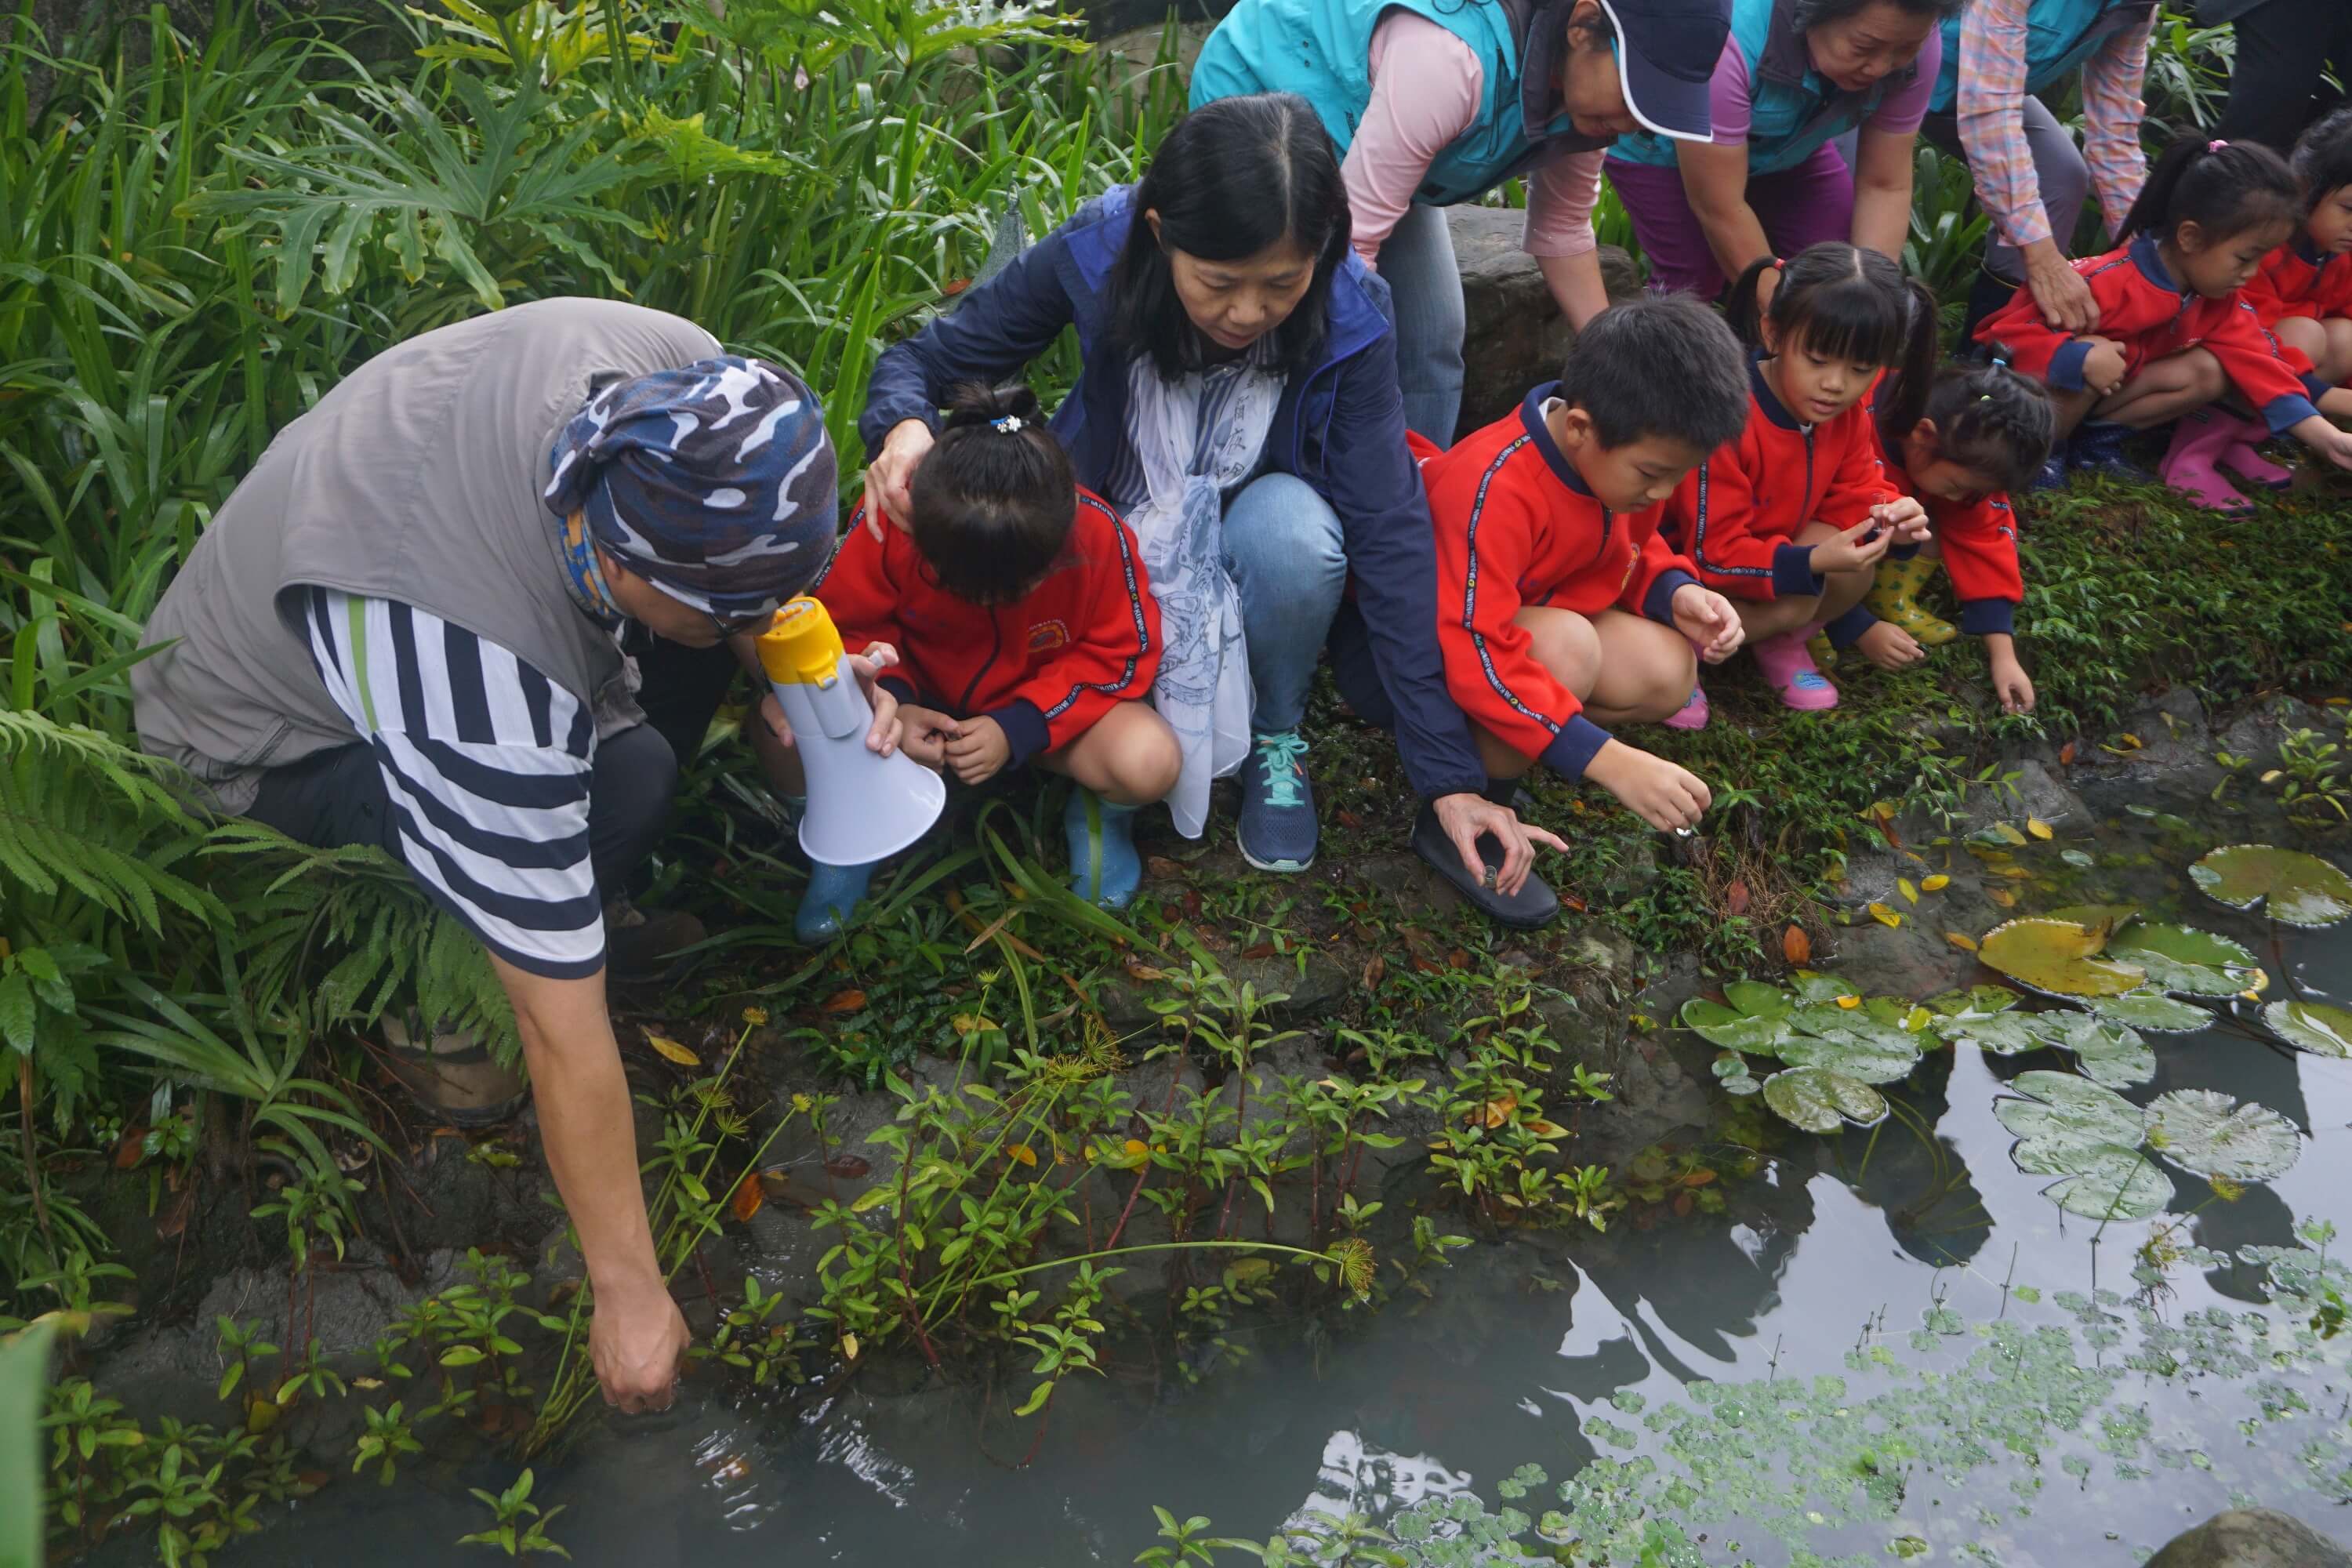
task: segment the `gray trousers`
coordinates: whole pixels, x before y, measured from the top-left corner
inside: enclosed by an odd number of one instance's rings
[[[2063,253],[2073,254],[2074,234],[2090,189],[2090,171],[2072,135],[2038,98],[2028,95],[2023,101],[2024,132],[2053,237]],[[1997,229],[1986,247],[1985,266],[1994,275],[2012,285],[2023,282],[2023,269],[2019,250],[1999,238]],[[1930,141],[1944,151],[1966,155],[1958,135],[1956,115],[1947,112],[1928,115],[1921,128]]]

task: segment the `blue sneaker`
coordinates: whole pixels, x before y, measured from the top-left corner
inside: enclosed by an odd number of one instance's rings
[[[2030,483],[2030,489],[2039,492],[2060,490],[2066,487],[2071,465],[2069,448],[2066,441],[2053,441],[2047,458]]]
[[[1101,908],[1113,910],[1124,910],[1134,899],[1143,872],[1140,858],[1132,842],[1132,826],[1139,807],[1111,804],[1079,786],[1071,792],[1064,815],[1074,893]]]
[[[817,946],[841,936],[858,903],[866,897],[876,862],[860,866],[844,867],[813,863],[809,883],[796,911],[794,922],[795,934],[803,945]]]
[[[1253,751],[1240,771],[1242,796],[1236,838],[1244,858],[1258,869],[1284,873],[1302,872],[1311,865],[1318,847],[1318,827],[1309,780],[1303,761],[1308,745],[1296,730],[1255,736]]]
[[[2156,476],[2126,456],[2125,443],[2138,433],[2131,428],[2116,423],[2086,421],[2074,431],[2068,443],[2070,465],[2076,469],[2087,469],[2127,480],[2152,482]]]

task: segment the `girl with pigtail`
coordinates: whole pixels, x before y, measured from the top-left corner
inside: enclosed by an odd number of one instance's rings
[[[1935,297],[1885,256],[1843,242],[1822,242],[1783,263],[1761,260],[1748,268],[1732,290],[1730,322],[1750,347],[1750,403],[1746,428],[1689,474],[1667,508],[1676,546],[1696,563],[1701,583],[1731,597],[1760,668],[1787,707],[1803,711],[1833,708],[1840,700],[1805,645],[1824,628],[1833,647],[1855,648],[1882,668],[1903,668],[1924,656],[1913,634],[1874,616],[1864,605],[1888,550],[1927,538],[1927,516],[1885,473],[1866,397],[1885,371],[1899,371],[1892,395],[1915,423],[1936,364],[1937,321]],[[1707,722],[1706,693],[1698,689],[1669,725],[1694,730]],[[1767,307],[1758,307],[1759,280],[1769,268],[1780,278]]]

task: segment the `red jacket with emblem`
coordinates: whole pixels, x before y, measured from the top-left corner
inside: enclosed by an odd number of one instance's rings
[[[2311,319],[2352,318],[2352,253],[2315,256],[2309,252],[2307,237],[2298,234],[2265,257],[2257,277],[2242,290],[2264,326],[2274,331],[2277,321],[2289,316]],[[2289,364],[2304,374],[2312,368],[2306,355],[2282,342],[2281,349]]]
[[[1926,511],[1945,566],[1961,606],[1961,630],[1973,635],[2012,632],[2015,607],[2021,603],[2023,589],[2014,515],[2006,492],[1990,492],[1965,501],[1944,500],[1916,491],[1906,473],[1889,458],[1887,475],[1905,493],[1916,496]]]
[[[1695,580],[1690,566],[1657,535],[1662,507],[1619,514],[1601,505],[1550,437],[1546,410],[1558,384],[1536,387],[1517,412],[1471,435],[1443,454],[1414,436],[1435,531],[1440,644],[1449,692],[1469,716],[1517,751],[1574,778],[1611,737],[1581,715],[1581,702],[1534,655],[1531,634],[1514,618],[1523,605],[1545,605],[1591,616],[1615,607],[1671,625],[1673,594]]]
[[[2248,289],[2214,300],[2180,289],[2168,276],[2153,237],[2142,235],[2116,251],[2074,261],[2101,310],[2095,334],[2124,345],[2126,378],[2156,361],[2196,346],[2214,353],[2231,382],[2276,434],[2317,413],[2305,377],[2309,363],[2281,345],[2264,323]],[[2021,289],[2009,303],[1984,320],[1974,335],[1979,343],[2005,345],[2015,368],[2062,392],[2084,390],[2083,366],[2091,346],[2087,340],[2048,326],[2029,291]]]
[[[956,596],[940,586],[908,535],[883,517],[878,542],[866,524],[867,503],[862,500],[831,563],[812,593],[824,605],[852,653],[878,639],[896,646],[904,665],[883,679],[903,700],[937,705],[957,717],[993,717],[1008,737],[1012,766],[1070,743],[1118,701],[1147,698],[1161,656],[1160,615],[1132,531],[1109,505],[1081,488],[1075,520],[1062,552],[1041,583],[1016,604],[990,607]]]
[[[1748,421],[1739,437],[1717,450],[1688,475],[1665,506],[1665,532],[1695,564],[1699,581],[1731,596],[1757,600],[1819,595],[1825,584],[1811,568],[1811,548],[1795,541],[1809,521],[1849,529],[1899,494],[1885,474],[1867,397],[1824,424],[1808,426],[1789,412],[1767,382],[1759,356],[1751,361],[1751,397]]]

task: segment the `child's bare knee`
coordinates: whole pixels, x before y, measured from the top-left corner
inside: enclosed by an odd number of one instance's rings
[[[2184,358],[2191,376],[2190,387],[2196,394],[2208,399],[2219,398],[2227,389],[2229,384],[2226,374],[2217,357],[2202,348],[2190,351]]]
[[[1134,733],[1115,762],[1115,773],[1123,790],[1141,803],[1163,799],[1174,789],[1181,766],[1181,752],[1171,728],[1154,718],[1150,722],[1136,724]]]
[[[1558,679],[1580,694],[1589,693],[1599,671],[1601,654],[1599,638],[1589,620],[1570,611],[1522,612],[1521,622],[1529,631],[1534,656]]]

